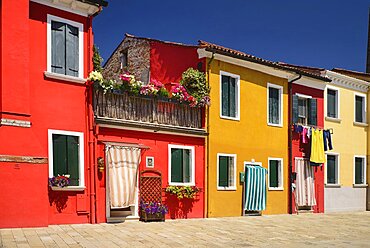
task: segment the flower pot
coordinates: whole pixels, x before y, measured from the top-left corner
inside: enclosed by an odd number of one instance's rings
[[[165,215],[164,215],[161,213],[154,214],[148,213],[144,212],[146,211],[141,211],[140,220],[140,221],[149,222],[154,222],[165,221]]]

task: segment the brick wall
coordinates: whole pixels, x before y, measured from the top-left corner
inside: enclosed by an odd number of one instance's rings
[[[119,75],[122,73],[121,68],[121,63],[120,59],[122,51],[127,51],[128,61],[128,70],[131,74],[135,75],[136,79],[140,80],[144,82],[149,82],[150,62],[150,43],[148,40],[132,37],[126,37],[108,60],[103,69],[103,74],[104,78],[115,79],[119,79]]]

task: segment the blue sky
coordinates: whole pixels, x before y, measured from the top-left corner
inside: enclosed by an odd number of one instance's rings
[[[242,51],[266,59],[302,65],[330,68],[337,67],[360,71],[365,71],[366,61],[369,1],[365,0],[223,0],[185,0],[181,1],[167,0],[108,0],[109,6],[99,15],[94,19],[95,44],[99,47],[102,57],[107,59],[127,33],[139,36],[196,45],[200,39]]]

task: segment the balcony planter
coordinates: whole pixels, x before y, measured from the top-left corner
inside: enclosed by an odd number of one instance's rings
[[[140,216],[140,221],[147,222],[164,222],[165,220],[165,215],[164,215],[161,213],[154,213],[156,214],[146,213],[146,212],[142,210]]]

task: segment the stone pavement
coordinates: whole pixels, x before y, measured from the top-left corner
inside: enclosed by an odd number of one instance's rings
[[[111,248],[118,247],[244,247],[252,246],[256,247],[307,247],[311,246],[320,247],[370,247],[370,212],[361,212],[357,213],[335,214],[312,214],[290,215],[258,216],[180,220],[168,220],[163,223],[143,223],[136,221],[129,221],[118,224],[102,224],[54,225],[43,228],[0,229],[0,247],[107,247]]]

